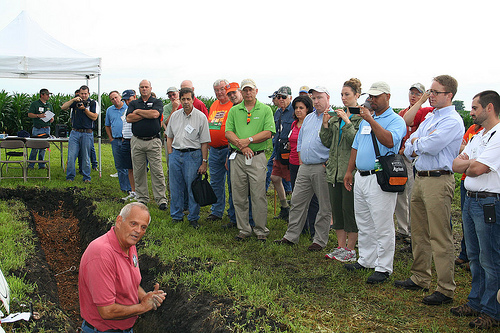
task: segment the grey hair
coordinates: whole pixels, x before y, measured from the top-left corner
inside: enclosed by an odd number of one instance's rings
[[[219,86],[221,83],[225,85],[224,86],[230,85],[229,84],[228,80],[224,79],[219,79],[215,81],[213,85],[213,87]]]
[[[149,216],[149,220],[148,223],[152,222],[151,221],[151,215],[150,215],[148,207],[142,203],[138,202],[132,202],[130,203],[129,203],[122,208],[119,214],[122,218],[124,220],[126,220],[128,217],[132,208],[134,207],[138,207],[143,210],[147,212]]]

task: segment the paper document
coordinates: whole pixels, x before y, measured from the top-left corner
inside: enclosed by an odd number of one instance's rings
[[[47,122],[54,117],[55,114],[51,111],[46,111],[45,113],[45,117],[44,118],[40,118],[45,122]]]
[[[21,320],[29,321],[31,317],[31,313],[29,312],[24,312],[22,313],[18,313],[10,314],[10,315],[6,317],[1,319],[1,322],[4,323],[10,323],[15,322]]]

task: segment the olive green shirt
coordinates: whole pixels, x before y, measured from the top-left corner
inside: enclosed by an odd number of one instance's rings
[[[44,104],[40,99],[37,100],[31,103],[28,113],[38,114],[42,114],[48,111],[49,111],[53,112],[53,108],[51,104],[48,102]],[[33,126],[37,128],[40,128],[50,126],[50,122],[45,122],[40,118],[32,118],[33,120]]]
[[[359,125],[362,120],[361,116],[353,114],[350,120],[351,124],[345,124],[342,128],[342,132],[340,135],[340,124],[341,118],[336,115],[332,116],[328,124],[328,128],[324,128],[322,124],[319,136],[323,145],[330,148],[329,157],[326,165],[327,181],[332,184],[338,183],[342,183],[347,170],[350,156],[352,143],[359,128]]]

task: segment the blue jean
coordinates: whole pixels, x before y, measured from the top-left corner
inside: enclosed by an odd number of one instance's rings
[[[81,330],[82,328],[82,332],[89,333],[97,333],[106,332],[104,331],[100,331],[96,329],[97,328],[92,329],[85,325],[85,323],[82,323]],[[123,332],[129,333],[133,333],[133,329],[132,328],[128,330],[124,330]]]
[[[89,156],[92,169],[93,168],[97,168],[98,165],[96,155],[94,143],[94,137],[92,133],[92,137],[91,148],[89,153],[90,155]],[[81,153],[78,157],[78,161],[79,169],[80,173],[82,173],[82,158]]]
[[[236,225],[236,218],[234,206],[232,198],[231,178],[230,175],[230,167],[231,163],[228,159],[228,170],[227,174],[228,192],[228,205],[229,203],[228,212],[228,216],[230,220],[230,222]],[[252,216],[252,208],[251,199],[249,195],[249,222],[252,227],[255,226],[255,223]]]
[[[210,148],[209,161],[210,183],[214,191],[217,198],[217,202],[211,206],[211,214],[222,218],[224,213],[226,198],[226,177],[227,171],[225,167],[225,164],[229,149],[226,145],[226,147],[221,149]]]
[[[195,200],[192,192],[191,185],[198,174],[198,170],[202,163],[202,154],[201,150],[198,150],[190,152],[184,152],[174,149],[169,156],[169,164],[168,168],[169,176],[171,199],[170,216],[171,214],[172,219],[181,220],[183,219],[183,214],[185,190],[187,189],[189,210],[188,221],[198,221],[199,219],[200,206]]]
[[[467,196],[465,200],[462,214],[467,251],[472,276],[471,289],[468,299],[468,305],[475,310],[481,312],[485,313],[496,320],[500,320],[500,305],[496,300],[497,293],[500,288],[500,202],[499,197],[477,198],[472,198]],[[496,223],[486,223],[484,219],[483,206],[486,204],[494,204],[496,220]]]
[[[29,160],[44,160],[45,153],[46,149],[32,149],[29,158]],[[36,136],[40,134],[50,134],[50,127],[43,128],[39,128],[33,127],[32,130],[32,136]],[[39,163],[39,167],[40,169],[45,168],[45,163]],[[31,163],[27,166],[30,168],[34,168],[35,163]],[[37,157],[38,154],[38,159]]]
[[[462,239],[461,242],[461,250],[459,254],[458,258],[465,261],[468,261],[467,253],[466,248],[465,235],[463,235]],[[463,210],[464,203],[466,195],[466,190],[464,186],[464,180],[461,180],[460,185],[461,205],[461,210]],[[463,234],[464,234],[464,233],[463,220],[462,222],[462,228]]]
[[[128,176],[128,169],[122,168],[121,156],[121,152],[122,140],[120,139],[114,139],[111,143],[113,156],[114,158],[115,167],[118,173],[118,178],[121,191],[131,191],[131,187],[130,182]]]
[[[82,168],[83,180],[91,180],[90,171],[91,171],[90,162],[90,150],[92,145],[93,135],[92,133],[84,133],[72,130],[70,134],[68,145],[68,156],[67,171],[66,180],[74,180],[76,175],[76,171],[75,166],[77,157],[81,154],[82,162],[81,166]]]

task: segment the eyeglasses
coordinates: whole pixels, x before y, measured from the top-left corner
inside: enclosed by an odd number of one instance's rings
[[[251,114],[248,110],[247,112],[247,125],[250,123],[251,119]]]
[[[440,94],[446,94],[451,92],[444,92],[433,90],[427,90],[427,93],[431,95],[435,95],[438,96]]]
[[[276,98],[276,99],[280,100],[278,99],[286,99],[289,97],[287,96],[281,95],[277,95]]]
[[[215,89],[214,87],[214,91],[217,93],[218,92],[225,92],[226,90],[224,87],[222,88]]]

